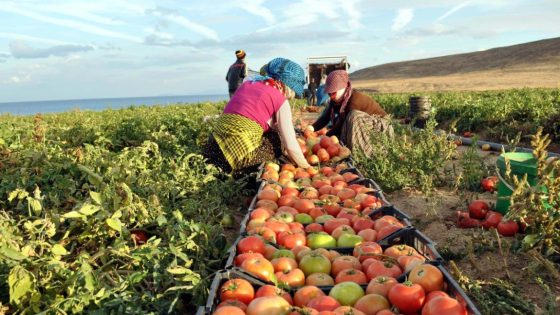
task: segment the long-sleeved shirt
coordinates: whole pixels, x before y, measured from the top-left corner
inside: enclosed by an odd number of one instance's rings
[[[251,82],[250,81],[242,84],[224,109],[224,113],[229,114],[237,114],[248,118],[256,122],[262,127],[266,133],[271,127],[276,126],[281,140],[288,155],[299,167],[307,168],[309,165],[303,154],[297,141],[292,121],[292,115],[290,106],[288,100],[284,97],[280,91],[273,87],[260,82]]]
[[[247,69],[246,65],[244,61],[239,59],[230,66],[226,75],[226,79],[228,82],[228,88],[230,91],[234,91],[242,84],[243,80],[247,75]]]
[[[331,120],[331,111],[334,110],[334,121],[332,121],[333,126],[326,135],[330,136],[335,135],[340,137],[340,132],[347,113],[352,110],[358,110],[373,115],[377,115],[383,117],[387,115],[387,114],[376,101],[367,95],[356,90],[353,90],[344,113],[340,114],[340,106],[331,101],[313,125],[314,129],[317,130],[327,126]]]

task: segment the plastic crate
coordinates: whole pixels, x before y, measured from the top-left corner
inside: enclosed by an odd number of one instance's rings
[[[383,202],[384,204],[389,205],[391,204],[385,197],[380,187],[374,180],[367,178],[364,178],[360,179],[356,179],[348,183],[349,185],[354,184],[360,184],[366,186],[366,187],[374,189],[377,193],[376,197],[380,198]]]
[[[439,264],[438,268],[443,273],[446,284],[447,282],[447,287],[446,291],[450,296],[455,298],[461,303],[466,306],[469,315],[481,315],[480,311],[478,310],[476,306],[452,276],[447,269],[443,266]]]
[[[349,168],[341,170],[339,173],[340,174],[351,173],[355,174],[359,176],[359,179],[364,179],[364,177],[362,173],[356,168],[349,165]],[[354,180],[359,180],[357,179],[356,179]]]
[[[481,315],[480,311],[478,310],[476,306],[453,277],[445,267],[441,263],[437,262],[430,262],[430,264],[438,268],[442,272],[444,280],[444,290],[449,296],[458,300],[461,304],[465,306],[467,310],[467,314],[472,315]],[[396,280],[401,283],[407,280],[409,276],[410,272],[402,275]]]
[[[220,294],[219,293],[220,286],[228,280],[233,279],[240,278],[246,280],[253,285],[255,291],[262,286],[267,284],[254,277],[238,269],[231,269],[229,270],[224,270],[217,272],[213,279],[212,283],[210,287],[209,294],[207,301],[205,305],[199,307],[196,314],[199,315],[208,315],[212,314],[215,310],[217,305],[221,302],[219,298]]]
[[[443,259],[437,250],[433,241],[425,235],[419,231],[412,227],[408,227],[397,231],[383,239],[378,242],[383,248],[386,248],[394,245],[398,245],[402,244],[410,246],[417,250],[417,251],[429,261],[440,263],[444,261]]]
[[[406,226],[408,227],[412,227],[411,218],[406,214],[392,205],[386,205],[388,206],[383,206],[378,209],[375,210],[371,213],[368,215],[373,219],[377,219],[383,216],[387,215],[392,216],[396,218]]]

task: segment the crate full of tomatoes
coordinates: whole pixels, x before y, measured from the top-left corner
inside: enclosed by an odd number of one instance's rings
[[[251,315],[264,314],[271,315],[324,314],[389,315],[393,314],[454,315],[481,314],[448,273],[446,269],[437,264],[420,264],[411,269],[406,277],[378,276],[365,283],[360,283],[350,279],[326,286],[319,277],[315,282],[296,288],[286,288],[266,283],[236,270],[227,270],[216,274],[212,284],[206,305],[200,307],[197,315],[226,315],[244,314]]]

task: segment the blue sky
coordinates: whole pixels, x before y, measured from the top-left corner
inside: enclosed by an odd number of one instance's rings
[[[259,69],[262,64],[277,56],[287,57],[305,66],[307,56],[347,54],[352,66],[351,71],[383,63],[474,51],[560,36],[560,0],[500,0],[440,1],[310,0],[288,1],[259,0],[199,1],[98,0],[94,1],[0,0],[0,102],[40,100],[197,94],[227,94],[225,72],[234,59],[235,49],[244,49],[248,52],[247,63],[251,69]]]

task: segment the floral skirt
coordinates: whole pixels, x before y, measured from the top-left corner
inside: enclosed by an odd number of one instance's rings
[[[383,117],[375,115],[370,115],[361,111],[353,110],[348,113],[341,130],[340,139],[343,143],[353,151],[358,150],[362,152],[367,156],[373,154],[373,148],[371,144],[371,137],[375,136],[376,133],[384,133],[392,137],[394,136],[394,131],[389,116]]]

